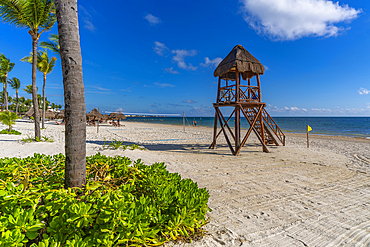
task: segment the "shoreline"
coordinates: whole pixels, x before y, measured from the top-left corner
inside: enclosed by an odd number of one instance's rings
[[[329,134],[324,134],[320,133],[318,134],[310,133],[309,136],[312,137],[332,137],[337,138],[335,137],[342,138],[350,138],[359,139],[370,140],[370,137],[368,137],[357,135],[344,135],[337,134],[339,135]],[[151,122],[130,121],[127,123],[136,123],[153,125],[164,126],[173,126],[179,128],[183,128],[183,125],[174,124],[170,124]],[[291,135],[295,135],[306,136],[306,133],[298,132],[294,132],[283,130],[282,129],[283,132],[286,136]],[[212,127],[208,126],[197,126],[195,127],[191,125],[185,125],[186,129],[191,128],[197,128],[212,129],[213,131],[213,125]],[[244,132],[245,132],[249,129],[244,128],[240,129]],[[121,121],[121,124],[123,124],[127,122],[128,121]],[[235,129],[231,126],[230,127],[231,129]],[[220,129],[219,127],[218,130]]]
[[[270,153],[264,153],[258,140],[254,134],[250,137],[238,156],[232,155],[223,137],[218,139],[216,149],[208,149],[213,137],[213,128],[201,127],[188,127],[184,133],[181,126],[150,123],[122,122],[122,127],[101,125],[97,134],[97,127],[87,126],[86,156],[100,152],[104,156],[125,156],[133,160],[141,159],[145,164],[150,165],[156,162],[165,162],[168,171],[179,173],[183,179],[190,178],[202,188],[207,188],[210,194],[209,206],[213,211],[207,214],[211,221],[203,228],[210,233],[198,241],[191,243],[170,243],[165,246],[199,247],[204,246],[301,246],[303,242],[308,246],[368,245],[370,241],[370,140],[350,137],[314,135],[310,135],[310,148],[306,148],[306,134],[287,133],[286,146],[268,146]],[[19,136],[9,135],[0,135],[0,157],[28,157],[36,152],[51,155],[64,153],[64,126],[55,124],[55,121],[46,122],[46,129],[42,130],[41,135],[53,138],[54,143],[24,143],[19,140],[29,135],[34,137],[34,124],[20,120],[13,127],[23,134]],[[104,149],[103,144],[117,139],[125,144],[139,144],[148,150]]]

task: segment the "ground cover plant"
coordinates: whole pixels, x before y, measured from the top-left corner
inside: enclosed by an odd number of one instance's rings
[[[0,134],[10,134],[17,135],[21,135],[21,132],[18,131],[13,129],[9,131],[8,129],[4,129],[0,131]]]
[[[191,179],[181,179],[180,174],[168,172],[164,163],[156,163],[150,166],[145,165],[139,160],[133,162],[127,157],[109,157],[98,154],[86,158],[87,185],[82,189],[64,189],[64,170],[65,156],[61,154],[52,156],[37,154],[23,159],[17,158],[0,158],[0,246],[21,246],[44,247],[75,246],[81,247],[88,246],[156,246],[171,240],[190,240],[202,233],[201,227],[207,223],[206,212],[210,210],[207,205],[209,194],[205,188],[199,188]]]
[[[35,142],[33,141],[38,142],[54,142],[54,140],[53,139],[49,137],[43,136],[40,138],[37,137],[37,136],[34,138],[28,135],[27,136],[27,137],[21,139],[21,141],[28,143]]]

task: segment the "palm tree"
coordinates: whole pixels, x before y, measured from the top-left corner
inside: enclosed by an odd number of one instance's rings
[[[60,50],[59,39],[59,35],[57,34],[50,34],[49,38],[49,41],[44,41],[40,43],[40,46],[43,48],[51,50],[53,52],[60,57]]]
[[[13,124],[15,124],[15,120],[19,118],[18,117],[16,113],[8,111],[2,111],[4,112],[0,112],[0,122],[4,123],[3,124],[8,126],[8,132],[10,132]]]
[[[14,77],[8,81],[10,82],[9,83],[12,88],[12,89],[16,90],[16,98],[17,102],[16,107],[16,114],[18,114],[19,100],[18,95],[18,91],[20,87],[20,83],[21,84],[19,79],[15,77]]]
[[[0,0],[0,19],[5,22],[15,25],[17,27],[30,29],[28,32],[32,38],[33,55],[32,78],[32,96],[34,108],[35,128],[35,138],[41,138],[39,119],[38,105],[36,91],[37,50],[38,41],[42,33],[52,28],[56,20],[55,13],[55,6],[53,0]]]
[[[85,98],[83,80],[81,50],[78,23],[77,4],[77,0],[71,0],[67,1],[61,0],[55,0],[56,13],[58,22],[59,42],[60,46],[63,76],[65,108],[65,152],[66,156],[65,169],[65,187],[82,187],[86,182],[86,129]]]
[[[0,74],[2,74],[4,78],[3,85],[4,103],[6,110],[8,110],[8,106],[7,91],[7,76],[9,72],[13,69],[15,64],[10,62],[10,59],[5,57],[5,55],[4,54],[0,54]],[[0,8],[0,14],[1,12],[1,6]]]
[[[37,67],[39,71],[43,73],[43,104],[42,123],[42,127],[44,130],[45,126],[44,122],[45,116],[46,107],[45,100],[45,93],[46,75],[52,72],[53,69],[55,65],[57,58],[53,57],[50,60],[47,53],[47,50],[38,52],[37,57]],[[32,63],[33,53],[32,55],[32,51],[31,54],[21,59],[21,61],[26,62]]]
[[[25,99],[26,101],[25,96],[24,98],[23,96],[19,98],[19,103],[20,103],[22,107],[20,107],[20,111],[21,113],[24,112]]]
[[[27,85],[24,89],[21,89],[27,93],[32,95],[32,84],[31,85]],[[38,87],[36,87],[36,94],[38,90]]]

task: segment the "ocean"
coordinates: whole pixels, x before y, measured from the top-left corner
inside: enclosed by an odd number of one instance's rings
[[[309,134],[315,134],[326,135],[360,137],[370,139],[370,117],[273,117],[274,120],[283,132],[300,133],[306,133],[307,124],[311,126],[312,130]],[[148,122],[162,124],[183,125],[183,117],[129,117],[122,121]],[[186,117],[185,122],[186,126],[192,126],[192,122],[195,120],[197,122],[197,126],[209,127],[213,128],[214,122],[214,117]],[[245,119],[242,119],[241,125],[243,129],[248,129],[249,125]],[[229,122],[230,126],[234,126],[234,119],[232,118]]]

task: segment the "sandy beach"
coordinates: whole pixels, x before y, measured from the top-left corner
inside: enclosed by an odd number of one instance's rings
[[[184,178],[190,178],[197,182],[200,187],[206,187],[210,194],[209,206],[212,210],[208,215],[211,221],[205,228],[209,234],[199,241],[188,244],[177,244],[174,246],[370,246],[370,139],[310,135],[310,149],[306,148],[306,134],[286,134],[287,140],[286,146],[269,146],[270,153],[262,153],[262,147],[254,136],[250,138],[238,156],[232,156],[225,141],[220,138],[216,149],[207,149],[212,141],[213,129],[200,127],[186,127],[185,133],[182,126],[175,126],[147,123],[122,122],[122,127],[103,125],[99,127],[99,134],[96,127],[87,126],[87,156],[99,152],[105,155],[116,156],[126,156],[134,160],[141,159],[146,165],[164,161],[169,171],[179,173]],[[55,124],[53,120],[46,123],[46,129],[41,132],[43,136],[51,137],[55,142],[25,143],[20,140],[28,135],[34,136],[34,124],[26,120],[18,120],[14,126],[22,135],[0,135],[0,157],[24,157],[31,156],[35,153],[53,154],[64,153],[64,126]],[[130,144],[135,143],[144,147],[148,150],[103,149],[104,141],[108,143],[114,139]],[[0,124],[0,130],[7,127]]]

